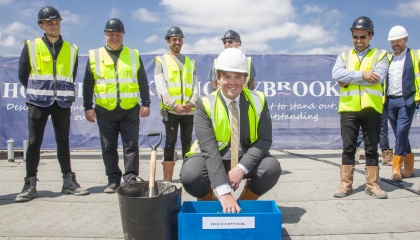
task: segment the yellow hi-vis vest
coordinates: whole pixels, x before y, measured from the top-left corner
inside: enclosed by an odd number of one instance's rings
[[[31,67],[31,71],[28,80],[28,85],[26,91],[28,102],[40,106],[50,106],[55,99],[61,107],[70,107],[75,100],[75,87],[73,81],[74,64],[76,62],[78,47],[66,41],[65,40],[55,62],[48,48],[41,38],[38,38],[33,40],[27,40],[26,43],[28,47],[29,57]]]
[[[370,107],[374,108],[377,112],[382,113],[383,103],[383,88],[382,84],[377,84],[370,86],[361,86],[354,84],[349,84],[347,88],[340,88],[340,98],[338,112],[350,112],[359,111],[365,108]],[[386,55],[386,51],[380,50],[374,48],[370,49],[361,62],[357,54],[356,50],[352,49],[347,53],[343,52],[341,55],[342,60],[346,63],[346,70],[367,71],[373,69],[379,61],[383,59]]]
[[[90,67],[95,80],[94,91],[96,104],[108,110],[112,110],[116,108],[118,103],[122,109],[131,109],[139,102],[139,87],[137,73],[140,67],[139,55],[137,50],[126,47],[123,47],[118,59],[116,68],[115,68],[113,59],[109,55],[105,47],[100,48],[89,51],[89,55]]]
[[[419,91],[420,81],[420,72],[419,68],[420,54],[420,50],[417,50],[417,56],[413,49],[410,49],[410,53],[413,65],[414,73],[415,77],[414,82],[416,91],[414,101],[420,101],[420,95]],[[394,54],[388,54],[388,64],[389,66],[391,62],[393,57],[394,57]],[[384,84],[384,90],[386,89],[385,87],[386,81]]]
[[[244,88],[248,88],[248,83],[250,79],[251,73],[251,67],[252,61],[251,57],[247,57],[247,62],[248,70],[247,74],[248,73],[244,87]],[[217,60],[218,59],[214,59],[214,66],[213,64],[214,68],[215,68]],[[216,69],[214,69],[215,73],[216,77],[217,76]]]
[[[218,97],[218,93],[220,90],[219,88],[218,90],[202,98],[203,105],[207,114],[212,121],[213,128],[215,135],[217,142],[218,140],[219,151],[221,151],[229,145],[231,136],[231,130],[228,110],[226,108],[224,104],[222,99]],[[248,117],[250,133],[249,137],[251,144],[255,142],[258,138],[258,126],[261,113],[264,107],[265,101],[265,97],[263,93],[258,91],[254,91],[247,89],[243,89],[246,101],[248,101],[250,105],[248,109]],[[201,152],[197,139],[192,146],[190,152],[187,153],[186,156],[187,157],[193,154]]]
[[[195,61],[186,56],[185,57],[185,61],[182,70],[179,67],[176,61],[168,54],[164,54],[163,56],[159,56],[155,57],[155,65],[157,61],[162,65],[163,73],[168,89],[169,93],[176,102],[177,104],[182,105],[186,104],[191,98],[193,94],[193,76],[195,69]],[[160,109],[165,108],[171,110],[174,108],[164,105],[161,101],[160,105]],[[194,108],[191,109],[194,110]]]

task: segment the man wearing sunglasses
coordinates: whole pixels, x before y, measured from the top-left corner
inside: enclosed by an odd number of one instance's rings
[[[363,16],[356,19],[353,23],[350,29],[354,48],[339,55],[332,70],[332,77],[339,83],[340,89],[340,95],[339,106],[341,134],[343,144],[342,163],[340,167],[340,172],[341,182],[334,196],[340,198],[345,197],[352,193],[352,188],[355,160],[356,146],[360,127],[362,130],[364,138],[366,160],[366,184],[365,193],[379,199],[383,199],[387,198],[387,193],[379,188],[377,181],[379,176],[378,155],[378,143],[380,142],[381,118],[383,107],[383,89],[382,84],[387,76],[387,63],[386,52],[373,47],[369,44],[374,34],[374,25],[370,18]]]
[[[240,36],[237,32],[232,30],[228,30],[224,35],[225,36],[221,39],[223,43],[225,49],[230,48],[239,48],[241,45],[241,40]],[[256,74],[254,66],[252,63],[252,61],[251,57],[247,57],[248,75],[244,87],[250,89],[250,90],[254,90],[255,86],[255,80]],[[218,88],[218,82],[216,76],[215,68],[214,67],[216,63],[216,59],[215,59],[211,69],[208,76],[208,80],[211,82],[212,86],[212,91],[216,91]]]
[[[389,31],[388,40],[394,53],[388,55],[389,63],[389,68],[388,75],[385,86],[386,99],[384,107],[388,115],[395,137],[395,152],[392,167],[392,179],[396,181],[402,181],[402,178],[406,178],[414,176],[414,155],[412,152],[409,137],[409,133],[415,112],[416,108],[420,101],[419,87],[420,83],[419,62],[419,51],[415,51],[407,47],[408,38],[408,34],[405,28],[401,26],[395,26]],[[404,162],[404,172],[401,173],[401,168]]]

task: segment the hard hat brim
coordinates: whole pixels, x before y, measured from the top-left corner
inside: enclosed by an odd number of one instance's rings
[[[408,34],[405,35],[397,37],[388,37],[388,39],[386,40],[391,41],[401,39],[403,39],[409,36],[408,35]]]
[[[231,68],[221,67],[217,65],[215,67],[216,71],[219,70],[228,72],[243,73],[247,73],[247,70],[241,70],[237,68]]]

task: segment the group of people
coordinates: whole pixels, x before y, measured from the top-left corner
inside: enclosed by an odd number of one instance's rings
[[[225,49],[214,62],[209,74],[214,93],[200,99],[194,60],[181,53],[184,35],[180,27],[172,26],[166,32],[165,39],[169,49],[168,53],[156,57],[154,74],[157,92],[160,99],[160,109],[166,133],[163,161],[164,181],[171,182],[176,158],[175,148],[179,127],[183,162],[180,178],[187,192],[201,200],[216,200],[215,189],[225,212],[239,212],[240,208],[230,192],[237,190],[241,181],[247,179],[244,189],[239,199],[256,199],[271,189],[277,182],[281,173],[280,162],[268,152],[272,142],[272,129],[271,118],[265,97],[262,93],[253,90],[256,75],[251,58],[245,56],[238,48],[242,44],[239,34],[232,30],[227,31],[222,39]],[[117,18],[111,18],[106,22],[104,30],[105,46],[90,50],[83,81],[83,102],[86,120],[98,123],[103,160],[108,181],[104,193],[115,193],[123,180],[125,185],[135,183],[139,172],[139,149],[138,145],[140,118],[150,116],[150,105],[149,86],[143,62],[137,50],[123,45],[125,30],[123,22]],[[40,150],[47,121],[51,117],[56,137],[58,159],[63,177],[62,192],[77,195],[88,195],[88,190],[80,186],[71,167],[69,141],[71,106],[75,99],[75,81],[78,63],[78,47],[63,40],[60,31],[62,17],[58,10],[51,6],[43,6],[38,13],[38,25],[45,32],[43,37],[26,41],[19,60],[18,78],[27,91],[29,139],[24,186],[21,193],[17,195],[15,202],[25,202],[37,197],[37,174],[40,157]],[[119,167],[118,144],[119,134],[123,143],[124,174]],[[192,131],[196,133],[197,141],[192,143]]]
[[[180,128],[183,164],[180,173],[180,179],[186,191],[199,200],[220,200],[224,212],[239,212],[240,208],[231,192],[238,189],[242,180],[247,179],[238,199],[257,199],[275,186],[282,172],[279,161],[269,153],[272,142],[272,128],[271,117],[264,94],[254,90],[256,73],[250,58],[245,56],[238,48],[242,43],[239,34],[232,30],[227,31],[222,39],[225,49],[215,60],[207,78],[212,82],[213,93],[199,99],[198,82],[194,60],[181,53],[184,35],[179,27],[171,26],[164,36],[169,49],[168,53],[156,57],[154,75],[166,136],[162,163],[165,181],[171,182],[176,158],[175,146]],[[420,100],[419,53],[407,48],[408,32],[401,26],[392,27],[388,38],[394,51],[391,55],[368,44],[374,35],[374,23],[367,17],[359,17],[354,21],[351,30],[354,48],[339,55],[332,71],[333,78],[340,85],[340,100],[339,107],[341,131],[343,142],[342,164],[340,168],[341,184],[333,196],[344,197],[352,193],[352,188],[357,140],[361,128],[366,152],[366,193],[378,198],[387,198],[387,193],[381,190],[377,182],[379,173],[378,160],[378,146],[383,116],[390,121],[396,140],[392,163],[393,180],[400,181],[406,177],[414,176],[414,155],[411,150],[408,135],[415,110]],[[143,63],[138,51],[123,45],[125,30],[123,22],[117,18],[111,18],[106,22],[104,30],[105,46],[90,50],[83,81],[83,102],[87,121],[98,123],[103,160],[108,181],[104,193],[115,193],[123,180],[125,184],[135,183],[139,174],[139,149],[138,145],[140,118],[149,116],[151,111],[148,81]],[[19,60],[18,78],[26,90],[28,110],[29,143],[27,151],[26,174],[22,191],[16,198],[16,202],[25,202],[37,197],[36,185],[41,146],[47,120],[51,116],[56,138],[58,159],[63,177],[62,192],[77,195],[88,195],[88,190],[80,186],[71,167],[69,143],[70,107],[75,100],[75,81],[78,63],[78,47],[63,40],[60,34],[61,15],[53,6],[43,6],[38,13],[38,25],[45,32],[43,37],[26,41]],[[123,143],[124,174],[119,167],[118,144],[119,134]],[[193,129],[196,135],[196,142],[192,142]],[[404,172],[400,171],[404,162]]]
[[[354,48],[339,55],[333,68],[332,73],[333,79],[337,81],[340,87],[340,95],[339,106],[341,134],[343,144],[342,163],[340,167],[341,182],[334,196],[340,198],[345,197],[352,193],[352,189],[356,150],[358,146],[357,141],[360,129],[364,140],[366,165],[366,193],[380,199],[387,199],[387,193],[381,189],[377,183],[379,175],[378,144],[380,145],[384,159],[384,164],[392,165],[392,179],[397,181],[414,176],[414,155],[411,149],[409,138],[409,134],[415,111],[420,101],[419,87],[420,83],[420,74],[419,70],[420,58],[420,51],[415,51],[407,47],[408,34],[405,28],[401,26],[395,26],[390,29],[388,36],[393,51],[391,54],[373,47],[369,44],[374,35],[374,25],[369,17],[362,16],[355,20],[350,29]],[[388,119],[395,136],[395,150],[390,149],[387,136]],[[403,173],[401,170],[404,164]]]

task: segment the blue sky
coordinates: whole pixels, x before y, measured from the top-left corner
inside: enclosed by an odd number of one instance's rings
[[[371,43],[376,47],[390,51],[390,45],[387,38],[389,29],[395,25],[403,25],[409,33],[408,46],[414,49],[420,48],[420,32],[418,28],[420,21],[420,0],[318,0],[314,1],[302,0],[140,0],[64,0],[60,1],[12,0],[0,0],[0,56],[16,56],[20,55],[24,40],[39,37],[42,33],[37,24],[37,13],[43,5],[52,5],[59,10],[63,19],[61,32],[64,39],[79,46],[79,54],[87,54],[88,50],[104,45],[103,29],[107,20],[111,17],[118,17],[124,22],[126,33],[124,39],[124,45],[138,49],[142,54],[167,52],[167,46],[163,37],[167,29],[173,25],[181,27],[185,35],[182,53],[219,53],[224,49],[220,39],[227,30],[231,29],[236,31],[241,35],[242,41],[241,49],[246,53],[261,54],[338,54],[352,46],[349,28],[355,18],[362,15],[369,16],[375,24],[375,35]]]

